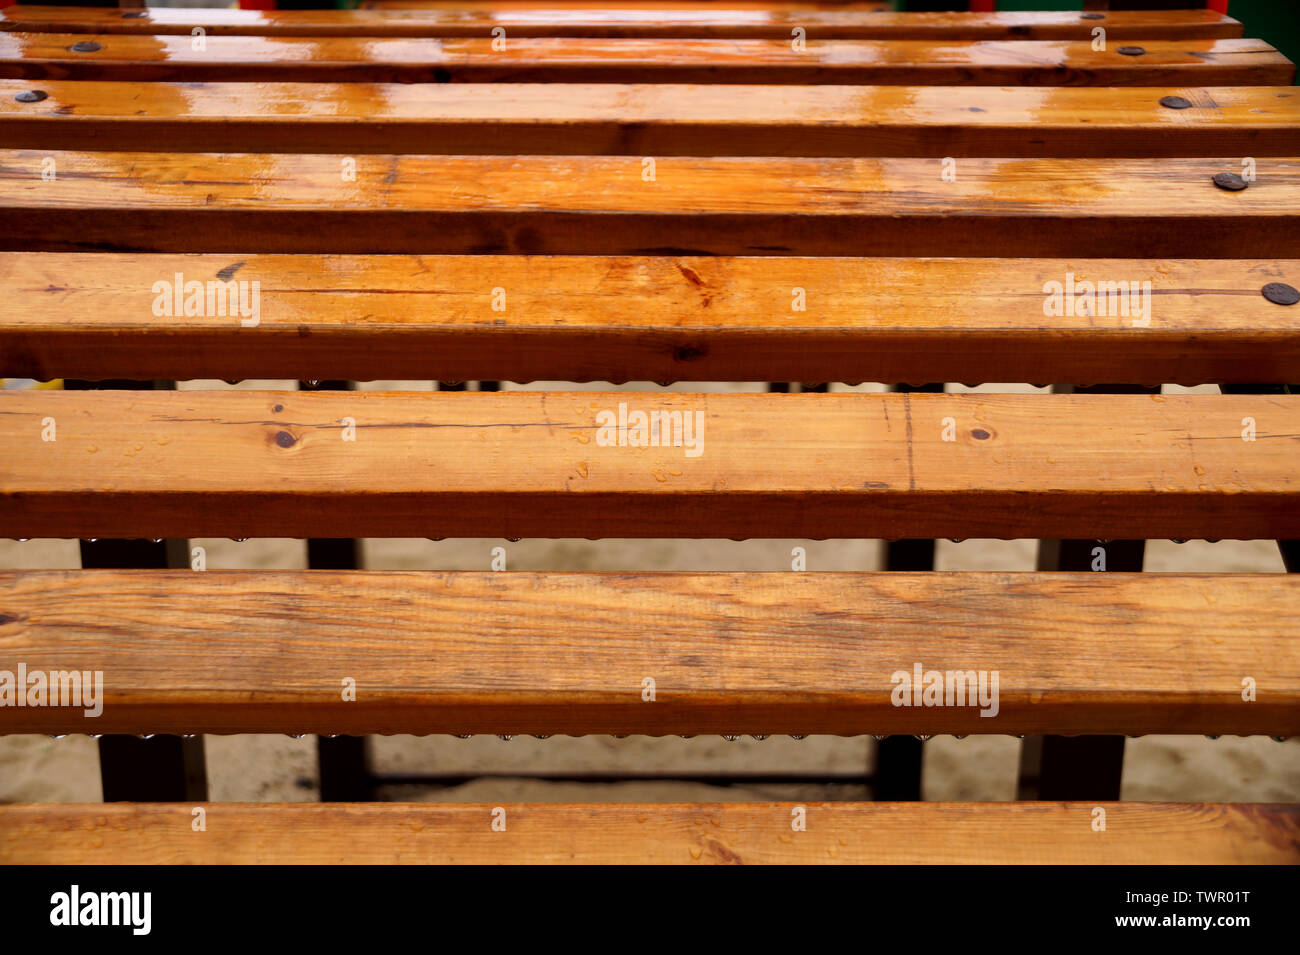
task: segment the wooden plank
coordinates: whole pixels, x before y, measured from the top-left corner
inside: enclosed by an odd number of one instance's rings
[[[318,537],[324,519],[334,536],[516,537],[1033,538],[1300,538],[1295,459],[1300,433],[1300,396],[1154,396],[829,394],[804,402],[773,394],[486,393],[76,392],[33,391],[0,393],[0,537]],[[651,447],[638,422],[656,411],[664,434]],[[49,419],[56,423],[57,440],[41,440]],[[1241,437],[1253,423],[1256,441]]]
[[[498,50],[492,38],[397,38],[212,36],[197,45],[191,36],[103,36],[87,42],[82,34],[0,33],[0,78],[204,82],[609,82],[967,85],[1103,86],[1118,85],[1291,85],[1296,67],[1268,43],[1251,39],[1143,41],[1141,55],[1123,55],[1116,43],[1097,51],[1086,41],[897,41],[811,40],[800,50],[787,40],[689,39],[511,38]],[[93,43],[96,49],[80,52],[72,48],[79,43]]]
[[[0,11],[0,31],[103,34],[188,35],[198,26],[210,36],[486,37],[499,26],[511,37],[707,38],[790,39],[797,27],[812,39],[977,40],[988,39],[1091,40],[1094,28],[1104,27],[1108,40],[1174,40],[1242,37],[1243,25],[1228,16],[1207,10],[1113,12],[1100,19],[1083,19],[1078,12],[902,13],[872,9],[800,9],[774,4],[766,9],[739,9],[731,2],[685,9],[549,8],[466,4],[455,9],[303,10],[176,9],[162,8],[134,11],[107,8],[19,5]]]
[[[1259,290],[1280,280],[1300,287],[1300,261],[956,259],[738,257],[188,255],[73,253],[0,253],[0,376],[36,378],[443,380],[574,381],[871,381],[1241,383],[1300,380],[1300,310],[1274,305]],[[242,280],[247,314],[186,315],[154,283],[177,283]],[[1045,287],[1074,283],[1150,284],[1150,292],[1047,317]],[[795,311],[795,289],[803,289],[803,311]],[[154,314],[160,293],[168,307]],[[250,295],[257,282],[257,313]]]
[[[215,571],[0,571],[0,672],[102,672],[95,718],[82,705],[0,706],[2,733],[583,734],[1129,734],[1300,735],[1300,580],[1290,575],[710,573],[225,572]],[[922,678],[904,698],[899,674],[938,673],[940,705],[922,706]],[[944,706],[945,672],[970,679]],[[1258,700],[1244,703],[1242,684],[1247,675],[1257,686]],[[340,687],[355,680],[355,701],[344,700]],[[653,681],[654,701],[646,702],[646,680]]]
[[[0,150],[0,251],[347,252],[955,256],[1245,258],[1300,258],[1300,160],[1259,158],[1250,188],[1233,192],[1214,187],[1213,174],[1242,171],[1237,162],[1204,159],[1058,160],[962,159],[952,168],[956,181],[944,181],[944,163],[935,159],[885,159],[375,156],[82,152]]]
[[[0,861],[9,864],[495,864],[503,862],[545,864],[1134,864],[1296,864],[1300,859],[1300,808],[1287,804],[1063,803],[967,804],[958,803],[803,803],[807,831],[792,831],[793,803],[647,804],[277,804],[206,804],[206,832],[192,832],[194,804],[0,805],[0,827],[12,837],[0,842]],[[1092,831],[1096,808],[1106,811],[1106,831]],[[492,827],[504,812],[505,832]]]
[[[295,152],[677,156],[926,157],[1227,157],[1300,156],[1300,95],[1277,87],[1155,88],[859,87],[571,84],[437,84],[429,86],[359,84],[247,83],[184,84],[53,81],[39,83],[47,98],[30,104],[15,97],[33,86],[29,81],[0,80],[0,135],[9,148],[206,151],[215,147],[250,152]],[[1194,104],[1188,109],[1167,109],[1160,100],[1177,95]]]

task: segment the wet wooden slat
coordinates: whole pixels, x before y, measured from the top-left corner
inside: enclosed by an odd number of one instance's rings
[[[127,253],[0,253],[0,376],[35,378],[442,380],[573,381],[982,381],[1174,383],[1300,381],[1300,311],[1270,303],[1259,290],[1277,280],[1300,286],[1300,261],[957,259],[731,257],[182,255]],[[215,281],[245,282],[246,310],[187,316],[173,306],[155,315],[155,282],[177,283],[204,282]],[[1078,289],[1123,283],[1125,294],[1045,316],[1046,289],[1073,281]],[[250,293],[257,282],[256,316]]]
[[[776,394],[480,393],[88,392],[33,391],[0,394],[0,537],[308,537],[327,519],[334,536],[865,538],[1300,538],[1296,452],[1300,439],[1300,396],[829,394],[807,402]],[[662,435],[646,434],[652,411]]]
[[[773,3],[769,8],[738,9],[734,2],[678,8],[546,7],[491,4],[457,4],[455,9],[288,10],[280,11],[152,8],[143,12],[101,8],[17,6],[0,11],[0,31],[107,34],[188,35],[198,26],[211,36],[301,36],[486,37],[499,26],[511,37],[706,38],[789,39],[799,27],[812,39],[880,39],[979,40],[984,39],[1091,40],[1094,28],[1103,27],[1109,40],[1143,39],[1217,39],[1243,36],[1242,24],[1230,17],[1208,10],[1110,12],[1101,19],[1084,19],[1077,12],[925,13],[887,13],[868,3],[821,10]]]
[[[1236,161],[1195,159],[1073,160],[958,159],[949,182],[941,159],[881,159],[377,156],[80,152],[0,150],[0,249],[17,251],[364,252],[587,254],[848,255],[1024,257],[1101,256],[1216,258],[1300,258],[1300,160],[1259,158],[1250,188],[1232,193],[1213,186],[1212,175],[1243,169]]]
[[[197,44],[191,36],[103,36],[88,42],[83,34],[0,33],[0,78],[204,82],[489,82],[724,83],[1097,86],[1289,85],[1295,77],[1295,66],[1268,43],[1251,39],[1142,41],[1142,55],[1122,55],[1119,43],[1097,51],[1086,41],[810,41],[800,50],[785,40],[509,38],[502,49],[494,49],[492,38],[430,39],[393,38],[212,36]],[[78,43],[93,43],[96,48],[82,52],[72,49]]]
[[[0,826],[16,838],[0,841],[0,860],[8,864],[265,864],[432,863],[639,864],[872,863],[905,864],[1296,864],[1300,856],[1300,811],[1286,804],[1026,803],[996,804],[802,802],[808,830],[791,832],[795,804],[483,804],[210,804],[205,807],[207,830],[202,839],[192,836],[193,804],[0,805]],[[1106,831],[1092,831],[1097,808],[1106,811]],[[505,832],[493,830],[494,812],[505,821]]]
[[[1182,156],[1231,158],[1300,155],[1300,95],[1275,87],[1157,88],[857,87],[571,84],[437,84],[430,86],[360,84],[232,83],[203,84],[41,81],[45,99],[31,104],[14,98],[34,85],[29,81],[0,79],[0,136],[9,147],[114,150],[474,154],[533,154],[675,156],[1120,157]],[[1167,109],[1160,101],[1167,96],[1181,96],[1195,105],[1187,109]]]
[[[786,734],[1147,733],[1294,735],[1300,730],[1300,579],[1287,575],[708,573],[228,572],[210,571],[0,571],[0,669],[103,673],[97,716],[87,717],[83,704],[0,708],[0,733],[567,734]],[[920,684],[898,705],[900,673],[912,680],[918,662],[923,673],[959,673],[972,684],[946,693],[947,705],[923,706]],[[1256,682],[1258,701],[1242,703],[1242,674]],[[348,677],[357,682],[356,700],[344,700],[340,687]],[[645,700],[646,680],[654,681],[654,701]]]

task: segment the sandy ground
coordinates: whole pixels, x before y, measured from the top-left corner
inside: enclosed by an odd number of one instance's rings
[[[383,773],[464,775],[471,781],[456,786],[390,786],[379,792],[384,799],[447,801],[846,799],[871,798],[865,783],[850,781],[827,786],[718,786],[670,781],[606,783],[550,782],[527,778],[537,773],[644,774],[755,772],[858,775],[874,766],[875,742],[869,737],[724,741],[720,738],[534,738],[371,737],[372,768]],[[366,540],[365,566],[375,569],[487,569],[493,547],[506,547],[510,570],[787,570],[792,546],[806,547],[809,570],[879,570],[883,548],[880,541],[548,540]],[[1130,739],[1126,750],[1123,799],[1300,801],[1300,739],[1280,743],[1264,738],[1161,737]],[[307,801],[318,798],[315,740],[272,736],[208,737],[205,743],[212,800]],[[97,745],[87,737],[0,736],[0,802],[100,800]],[[923,794],[927,800],[1013,800],[1021,741],[1003,735],[959,739],[938,737],[926,743]],[[1273,542],[1149,542],[1146,571],[1278,572],[1283,569]],[[1036,541],[971,540],[938,543],[937,570],[1033,570]],[[207,548],[209,568],[304,568],[305,544],[296,540],[258,539],[242,542],[195,539]],[[35,540],[28,542],[0,541],[0,569],[79,567],[76,541]],[[671,385],[673,391],[762,390],[761,384],[701,386]],[[374,382],[363,388],[431,389],[428,382]],[[607,389],[611,386],[538,382],[529,389]],[[290,388],[292,382],[242,382],[237,388]],[[230,387],[221,382],[188,382],[186,389]],[[1027,391],[1027,387],[993,385],[974,390]],[[833,390],[883,390],[878,384],[851,389],[836,385]],[[661,390],[642,382],[627,389]]]

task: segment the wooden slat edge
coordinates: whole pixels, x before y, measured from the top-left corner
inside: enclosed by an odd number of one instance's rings
[[[1216,189],[1214,175],[1245,170],[1237,161],[1214,159],[961,159],[947,176],[939,159],[861,159],[484,156],[376,156],[81,152],[0,149],[0,249],[28,251],[290,252],[671,254],[1243,258],[1300,258],[1300,159],[1258,158],[1245,191]]]
[[[107,34],[187,35],[197,26],[212,36],[360,36],[457,37],[490,36],[495,26],[516,37],[572,36],[623,38],[685,38],[700,37],[789,39],[795,27],[803,27],[809,37],[825,39],[1035,39],[1042,40],[1091,39],[1093,28],[1103,26],[1109,39],[1197,39],[1241,37],[1244,27],[1231,17],[1208,10],[1162,11],[1112,11],[1091,20],[1069,11],[935,14],[853,9],[796,9],[775,4],[769,9],[738,10],[730,3],[688,10],[647,10],[638,18],[623,10],[545,8],[516,10],[509,7],[448,9],[285,10],[277,11],[154,8],[142,11],[25,5],[0,10],[0,31]]]
[[[9,864],[291,864],[491,863],[828,864],[1296,864],[1300,859],[1300,808],[1290,804],[1126,803],[803,803],[807,829],[792,832],[793,803],[436,805],[422,804],[204,804],[206,831],[194,832],[194,806],[187,804],[26,805],[0,806],[0,861]],[[1098,808],[1106,814],[1104,832],[1094,826]]]
[[[1287,575],[1180,575],[984,573],[904,574],[820,573],[252,572],[248,571],[0,571],[0,733],[568,734],[1119,734],[1300,735],[1300,580]],[[26,686],[50,673],[80,673],[82,694],[35,706]]]
[[[92,142],[99,150],[385,153],[543,155],[887,157],[1056,157],[1099,158],[1179,156],[1243,158],[1300,154],[1300,95],[1275,87],[1010,88],[998,87],[683,86],[671,84],[403,84],[219,83],[202,84],[0,80],[0,136],[10,148],[79,149]],[[36,87],[47,96],[36,103],[17,98]],[[1165,107],[1168,96],[1190,103],[1186,110]]]
[[[1300,260],[1071,260],[731,257],[179,255],[136,253],[0,253],[0,375],[35,378],[443,380],[568,381],[981,381],[1179,383],[1300,381],[1300,310],[1273,304],[1260,291],[1279,280],[1300,287]],[[236,297],[225,309],[214,293],[212,315],[185,315],[185,287],[200,282],[202,311],[207,312],[207,282]],[[1105,292],[1089,308],[1074,289],[1123,287],[1123,297]],[[1061,287],[1060,309],[1051,306],[1052,282]]]
[[[992,40],[971,42],[840,40],[809,41],[800,49],[785,40],[522,38],[510,40],[502,50],[489,38],[440,39],[206,36],[199,49],[191,36],[105,36],[86,42],[84,35],[0,32],[0,78],[204,82],[456,82],[635,83],[648,81],[684,83],[888,84],[903,85],[1168,86],[1291,85],[1296,67],[1271,45],[1257,39],[1145,40],[1140,47],[1115,44],[1097,50],[1087,41]],[[1122,55],[1120,49],[1142,49],[1141,55]]]
[[[1294,449],[1300,440],[1300,396],[922,395],[831,394],[797,402],[783,395],[511,391],[498,394],[455,393],[111,392],[13,391],[0,396],[0,537],[310,536],[328,513],[335,536],[874,538],[1300,538]],[[639,426],[654,411],[665,433],[652,445]]]

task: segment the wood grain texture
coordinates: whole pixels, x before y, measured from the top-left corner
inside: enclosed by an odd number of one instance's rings
[[[1259,258],[1300,257],[1300,160],[1259,158],[1256,180],[1243,192],[1216,189],[1213,174],[1242,171],[1239,162],[1219,159],[965,159],[956,161],[955,181],[945,181],[939,159],[660,158],[651,166],[638,157],[488,157],[78,152],[0,149],[0,251],[347,252],[949,256]],[[52,162],[57,179],[42,179]]]
[[[0,253],[0,377],[55,378],[595,381],[983,381],[1176,383],[1300,381],[1300,310],[1272,304],[1259,291],[1265,284],[1282,280],[1300,288],[1300,260],[1058,260],[739,257],[179,255],[132,253]],[[175,282],[178,272],[184,281],[258,282],[258,325],[248,329],[232,307],[227,315],[155,316],[154,282]],[[1113,303],[1104,295],[1093,310],[1046,317],[1043,288],[1072,274],[1078,283],[1150,282],[1149,317],[1141,317],[1141,296]],[[795,311],[794,289],[803,289],[805,311]]]
[[[72,50],[86,35],[0,32],[0,78],[196,82],[514,82],[882,84],[908,85],[1163,86],[1290,85],[1296,67],[1268,43],[1254,39],[1143,40],[1143,55],[1123,55],[1117,43],[1096,51],[1087,41],[1015,41],[811,40],[799,51],[788,40],[688,39],[517,38],[494,50],[492,38],[206,37],[199,50],[191,36],[100,36],[95,51]]]
[[[19,5],[0,11],[0,31],[107,34],[186,35],[199,26],[209,35],[310,36],[483,37],[502,26],[510,37],[713,38],[788,39],[799,26],[813,39],[897,39],[968,40],[987,39],[1090,40],[1094,27],[1103,26],[1108,39],[1208,39],[1242,37],[1243,25],[1228,16],[1207,10],[1112,12],[1100,20],[1084,20],[1077,12],[899,13],[860,9],[796,9],[775,4],[766,9],[737,9],[734,3],[696,5],[694,9],[547,8],[464,4],[452,9],[308,10],[263,11],[230,9],[153,9],[129,12],[117,9]]]
[[[1289,736],[1300,733],[1300,579],[1286,575],[773,573],[192,572],[185,570],[0,572],[0,671],[102,671],[102,715],[87,718],[82,706],[0,706],[0,733],[582,734],[1224,734]],[[970,673],[969,695],[935,707],[894,704],[898,673],[912,675],[917,664],[927,671]],[[1245,677],[1255,680],[1257,700],[1242,699]],[[355,701],[341,699],[346,679],[356,681]],[[655,681],[654,702],[643,698],[646,679]],[[973,683],[984,673],[982,702]]]
[[[0,537],[160,537],[215,536],[960,538],[1300,538],[1296,452],[1300,439],[1300,396],[826,395],[810,400],[767,394],[502,393],[55,392],[0,393]],[[683,415],[652,447],[601,443],[645,438],[628,434],[634,411]],[[346,441],[347,419],[356,422],[356,441]],[[53,418],[58,440],[41,440]],[[1241,439],[1250,418],[1258,439]]]
[[[1175,156],[1232,158],[1300,155],[1300,94],[1275,87],[1157,88],[863,87],[571,84],[461,84],[407,85],[274,83],[201,84],[42,81],[45,101],[25,104],[14,97],[33,85],[28,81],[0,79],[0,135],[7,146],[20,148],[190,151],[682,156],[1138,157]],[[1173,94],[1195,104],[1184,111],[1165,108],[1159,100]]]
[[[763,864],[1296,864],[1300,859],[1300,809],[1283,804],[1039,803],[990,804],[805,802],[807,831],[791,832],[793,803],[504,805],[506,831],[492,831],[493,806],[456,804],[206,804],[206,832],[192,832],[192,804],[0,805],[0,862],[7,864],[453,864]],[[1092,832],[1093,811],[1100,806],[1106,813],[1106,831]]]

